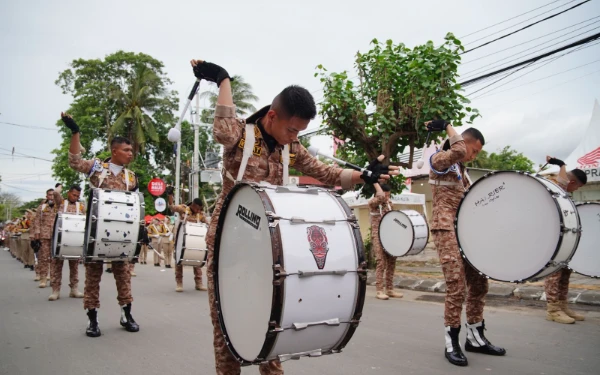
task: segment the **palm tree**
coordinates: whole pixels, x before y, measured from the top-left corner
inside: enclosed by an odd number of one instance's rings
[[[121,134],[127,137],[131,140],[134,152],[143,151],[148,139],[154,142],[158,142],[158,135],[151,115],[160,105],[165,99],[164,90],[160,77],[153,71],[145,66],[140,66],[135,68],[129,81],[125,92],[119,87],[113,92],[113,96],[121,110],[116,120],[110,129],[109,141],[117,135]]]
[[[243,77],[235,74],[231,83],[233,101],[236,106],[236,114],[241,117],[253,113],[257,110],[251,102],[260,100],[257,96],[253,94],[251,85],[245,81]],[[202,115],[202,122],[209,123],[213,123],[213,115],[218,96],[217,92],[213,91],[206,91],[200,94],[200,98],[208,98],[211,110],[203,110]]]

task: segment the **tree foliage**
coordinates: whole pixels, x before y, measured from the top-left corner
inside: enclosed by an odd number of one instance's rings
[[[534,172],[534,162],[522,154],[513,149],[510,146],[506,146],[498,152],[489,154],[484,150],[481,151],[473,162],[467,163],[467,167],[495,170],[509,170],[524,171],[532,173]]]
[[[402,44],[394,44],[390,39],[381,44],[376,38],[372,42],[372,49],[365,53],[357,53],[355,63],[359,80],[356,84],[346,72],[331,73],[320,64],[315,75],[319,77],[324,89],[324,99],[320,107],[327,133],[346,141],[338,150],[341,156],[363,165],[381,154],[385,155],[385,161],[408,168],[412,168],[414,148],[423,146],[427,133],[423,122],[434,119],[445,119],[460,127],[464,122],[471,123],[478,115],[478,110],[467,106],[470,101],[459,92],[461,88],[457,81],[460,52],[464,50],[459,40],[449,32],[441,46],[437,47],[430,41],[411,49]],[[406,147],[411,152],[408,163],[396,162],[397,157]],[[402,178],[394,178],[391,184],[394,192],[402,191]],[[367,187],[362,193],[369,196],[373,192]],[[434,134],[439,137],[445,134]]]

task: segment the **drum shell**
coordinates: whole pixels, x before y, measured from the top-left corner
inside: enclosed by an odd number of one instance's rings
[[[141,242],[143,235],[143,219],[145,214],[143,194],[135,192],[95,188],[90,190],[87,213],[84,242],[84,262],[101,262],[105,263],[116,262],[136,262],[141,248]]]
[[[54,225],[52,241],[52,257],[60,259],[80,259],[83,255],[85,231],[86,220],[86,216],[68,213],[57,213]]]
[[[380,242],[385,252],[392,256],[398,257],[416,255],[423,251],[427,245],[429,238],[429,228],[425,217],[415,210],[403,210],[399,211],[393,210],[384,214],[379,224],[379,230]],[[398,236],[402,236],[402,241],[397,241],[394,235]],[[394,230],[398,229],[392,233],[386,233]],[[400,224],[398,226],[394,221]]]
[[[333,224],[291,222],[277,217],[290,218],[290,212],[299,207],[303,217],[307,210],[315,210],[323,204],[307,204],[311,199],[310,193],[296,193],[295,189],[268,187],[253,185],[237,184],[225,199],[218,223],[214,257],[215,285],[219,318],[223,332],[229,338],[228,345],[235,357],[244,365],[255,364],[274,359],[284,360],[308,355],[336,353],[346,345],[354,333],[362,313],[366,288],[366,265],[359,229],[351,210],[339,196],[331,195],[328,207],[336,206],[336,217],[344,221]],[[257,212],[259,208],[264,211],[261,222],[271,243],[268,256],[269,264],[264,264],[255,273],[261,273],[268,268],[272,270],[270,301],[270,306],[262,307],[266,311],[270,310],[263,331],[259,327],[257,337],[262,336],[262,348],[254,356],[242,355],[236,350],[235,335],[228,331],[224,309],[228,306],[222,299],[222,283],[227,281],[221,273],[225,270],[222,260],[221,247],[225,236],[223,229],[228,216],[237,216],[234,210],[228,211],[229,207],[235,208],[237,194],[251,194],[246,189],[252,189],[259,203],[253,208]],[[316,225],[325,228],[329,242],[329,251],[321,271],[307,243],[307,227]],[[319,326],[296,330],[290,327],[295,323],[321,321],[338,316],[342,323],[335,326]],[[317,272],[330,270],[339,267],[351,268],[343,275],[322,275],[306,277],[299,276],[299,271]],[[335,243],[341,238],[332,232],[345,233],[344,238],[353,250],[346,249],[345,260],[337,259],[335,253],[341,250]],[[287,192],[289,205],[282,204],[283,195]],[[330,295],[329,304],[323,301]]]
[[[509,171],[489,172],[471,186],[461,201],[458,207],[455,220],[455,227],[457,240],[462,257],[476,270],[486,277],[500,281],[518,283],[537,280],[548,276],[565,266],[572,256],[579,241],[581,227],[578,214],[574,204],[564,191],[556,184],[539,176],[523,172]],[[544,202],[551,202],[547,209],[553,220],[557,223],[556,227],[549,228],[552,234],[516,227],[510,219],[493,217],[491,223],[485,216],[478,216],[475,206],[479,203],[472,204],[479,198],[482,192],[487,193],[490,186],[502,185],[505,178],[509,180],[511,189],[535,188],[535,194],[551,199],[543,198]],[[509,256],[499,252],[494,254],[488,253],[493,246],[478,246],[478,250],[465,248],[465,241],[461,240],[462,236],[476,236],[468,232],[485,229],[477,234],[480,239],[489,241],[496,246],[495,242],[499,242],[505,237],[493,239],[496,232],[491,235],[483,225],[490,225],[490,231],[499,231],[493,225],[503,225],[507,233],[502,235],[512,240],[522,234],[529,236],[549,236],[556,239],[551,248],[544,250],[550,254],[546,259],[541,257],[528,264],[543,264],[534,269],[522,273],[514,277],[505,277],[506,269],[515,269],[519,267],[509,267],[505,265],[495,264],[493,258],[498,256],[506,258]],[[468,228],[460,222],[463,215],[474,215],[468,222],[482,223],[480,228]],[[535,255],[535,246],[523,247],[518,253],[527,256]],[[500,193],[488,202],[487,198],[480,201],[485,203],[482,207],[488,204],[492,204],[496,198],[504,196],[501,188]],[[508,202],[513,204],[495,206],[497,211],[516,204]],[[520,202],[524,205],[529,204],[524,197]],[[472,251],[479,251],[486,256],[476,254]],[[482,259],[488,264],[482,264]],[[514,250],[512,245],[509,250]],[[515,261],[524,262],[520,259]]]
[[[179,222],[175,243],[175,255],[176,264],[181,265],[202,267],[206,262],[207,256],[206,235],[209,227],[203,223]]]
[[[580,241],[574,254],[569,263],[569,268],[578,273],[585,276],[596,278],[600,278],[600,251],[598,251],[598,246],[600,234],[600,203],[596,202],[579,202],[576,205],[580,218],[582,230]]]

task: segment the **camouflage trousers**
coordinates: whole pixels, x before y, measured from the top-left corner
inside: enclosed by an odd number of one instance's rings
[[[561,269],[553,274],[547,277],[545,281],[545,289],[547,301],[549,303],[553,303],[561,301],[567,301],[568,292],[569,288],[569,281],[572,270],[565,267]]]
[[[179,283],[178,284],[183,282],[183,265],[176,265],[175,268],[175,275],[176,283]],[[194,279],[196,283],[202,283],[202,269],[203,268],[194,266],[193,269],[194,275]]]
[[[99,294],[100,290],[100,284],[103,271],[103,263],[87,263],[85,266],[85,274],[84,305],[84,309],[100,308]],[[132,302],[133,300],[131,289],[131,265],[127,263],[112,263],[113,275],[116,283],[118,304],[122,306]]]
[[[37,267],[40,277],[48,278],[48,273],[49,275],[51,260],[52,262],[51,255],[51,239],[41,239],[41,246],[37,254],[38,261],[38,265]]]
[[[210,225],[208,231],[206,239],[208,251],[207,276],[210,314],[213,328],[216,375],[237,375],[241,374],[241,366],[233,356],[228,348],[220,326],[216,304],[215,293],[215,285],[213,271],[213,260],[214,244],[218,219],[222,206],[222,202],[218,202],[215,207]],[[263,364],[259,365],[259,371],[261,375],[283,375],[284,373],[280,361],[276,360]]]
[[[60,290],[62,283],[62,274],[64,259],[54,258],[51,263],[50,277],[52,288],[55,290]],[[68,262],[70,273],[70,280],[69,287],[73,288],[78,285],[78,266],[79,260],[68,260]]]
[[[394,290],[393,281],[397,257],[388,254],[383,248],[379,239],[378,229],[372,230],[372,247],[376,257],[376,291],[383,291],[385,286],[385,290]]]
[[[472,268],[467,262],[462,259],[454,231],[440,230],[434,230],[432,233],[439,257],[444,275],[446,284],[445,309],[444,315],[445,325],[455,328],[459,328],[461,324],[461,320],[462,306],[465,301],[465,289],[466,291],[466,309],[467,323],[474,324],[483,321],[483,312],[485,304],[485,297],[488,291],[488,280]]]

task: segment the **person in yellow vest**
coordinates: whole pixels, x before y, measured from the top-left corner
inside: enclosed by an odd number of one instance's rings
[[[150,238],[152,243],[152,247],[157,251],[153,253],[154,266],[160,267],[160,258],[156,252],[162,253],[162,241],[165,234],[165,230],[163,226],[158,218],[153,218],[152,222],[148,228],[148,235]]]

